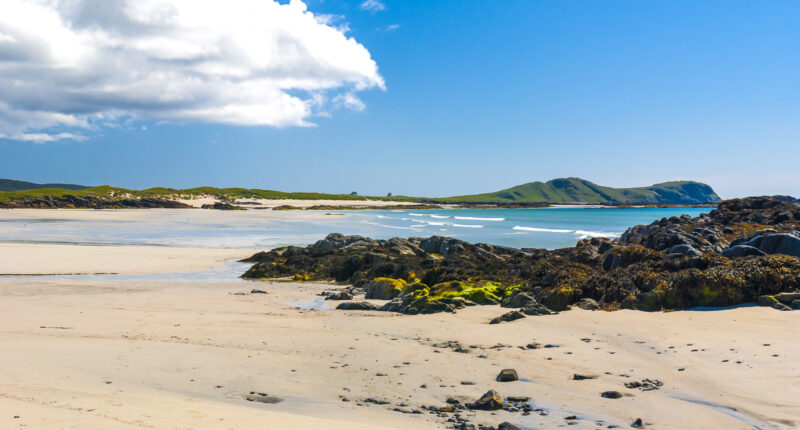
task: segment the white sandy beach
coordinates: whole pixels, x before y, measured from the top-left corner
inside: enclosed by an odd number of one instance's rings
[[[790,428],[799,425],[800,407],[800,317],[797,313],[750,307],[722,311],[657,313],[568,311],[555,316],[533,317],[507,324],[489,325],[488,320],[504,311],[495,306],[472,307],[453,314],[406,316],[387,313],[297,309],[297,304],[323,304],[316,295],[331,285],[233,281],[224,283],[44,280],[0,277],[0,369],[0,428],[156,428],[387,429],[448,428],[445,419],[429,413],[402,413],[428,406],[445,406],[449,397],[471,402],[492,387],[503,395],[529,396],[535,408],[544,409],[527,416],[503,411],[462,413],[472,422],[495,425],[505,420],[525,428],[552,428],[568,424],[565,418],[575,414],[574,428],[626,427],[639,416],[650,429],[719,429]],[[3,256],[21,271],[101,272],[131,270],[148,271],[210,267],[244,250],[148,250],[120,248],[35,245],[2,245]],[[664,382],[660,390],[646,391],[625,388],[623,383],[648,378]],[[254,390],[284,399],[278,404],[247,402],[241,397]],[[493,381],[500,368],[515,367],[523,381],[500,383]],[[461,353],[434,344],[455,340],[469,352]],[[50,267],[29,260],[50,260],[61,254],[71,256]],[[622,399],[603,399],[599,392],[616,389],[625,395]],[[521,349],[530,342],[558,345],[554,348]],[[595,380],[572,381],[573,373],[599,376]],[[364,403],[367,397],[387,401],[387,406]],[[268,294],[249,294],[252,288],[264,289]]]
[[[188,248],[145,246],[94,246],[0,243],[0,275],[42,275],[65,274],[106,274],[165,273],[198,271],[222,265],[225,260],[243,258],[251,255],[256,251],[238,249]]]
[[[334,206],[346,208],[375,207],[402,206],[412,206],[418,204],[413,202],[375,200],[331,200],[327,199],[309,200],[285,199],[238,199],[237,203],[245,202],[247,208],[252,208],[256,207],[265,208],[271,208],[281,206],[291,206],[299,208],[306,208],[314,206]],[[221,201],[213,196],[204,196],[192,199],[176,199],[176,201],[198,208],[205,204],[213,204]]]

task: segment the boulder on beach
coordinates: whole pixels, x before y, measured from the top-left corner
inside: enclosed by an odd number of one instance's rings
[[[495,410],[502,409],[503,405],[503,401],[499,394],[493,389],[488,391],[477,400],[467,406],[471,409],[484,410]]]
[[[372,311],[379,310],[378,306],[368,302],[343,302],[336,307],[337,310],[349,310],[368,311]]]
[[[517,373],[515,369],[508,368],[508,369],[502,369],[496,378],[496,381],[501,382],[510,382],[519,380]]]
[[[366,299],[390,300],[398,296],[406,285],[405,281],[401,279],[383,278],[375,278],[374,280],[369,282],[365,285]]]
[[[622,394],[617,391],[605,391],[601,393],[601,397],[611,399],[618,399],[622,397]]]
[[[334,293],[328,294],[325,298],[325,300],[339,301],[346,300],[351,300],[355,297],[350,293],[346,291],[339,291]]]
[[[490,321],[490,324],[498,324],[502,322],[509,322],[524,318],[525,318],[525,315],[518,311],[511,311],[495,318]]]

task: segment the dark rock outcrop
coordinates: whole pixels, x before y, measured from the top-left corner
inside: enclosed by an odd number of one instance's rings
[[[720,202],[718,208],[694,218],[687,216],[664,218],[650,224],[631,227],[617,240],[593,238],[579,241],[575,247],[551,250],[512,248],[466,242],[452,238],[441,237],[376,240],[363,237],[332,234],[308,247],[284,247],[256,254],[247,260],[255,264],[242,276],[246,278],[269,278],[292,277],[299,280],[333,281],[351,285],[350,292],[364,291],[367,297],[389,300],[380,310],[412,314],[453,311],[475,304],[500,304],[504,307],[518,309],[495,319],[495,323],[531,315],[543,315],[568,309],[572,306],[610,310],[625,308],[653,311],[701,306],[729,306],[758,301],[760,297],[800,291],[800,205],[766,196]],[[776,301],[784,308],[791,308],[793,304]]]
[[[200,207],[203,209],[228,210],[246,210],[245,208],[225,202],[216,202],[212,204],[204,204]]]
[[[35,208],[42,208],[53,209],[58,208],[103,209],[142,208],[193,208],[190,206],[179,202],[157,198],[116,198],[92,196],[77,196],[68,194],[59,197],[47,196],[26,199],[6,201],[0,201],[0,209]]]

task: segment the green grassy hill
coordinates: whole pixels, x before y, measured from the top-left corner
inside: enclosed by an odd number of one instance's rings
[[[720,201],[719,197],[709,185],[690,181],[679,181],[656,184],[648,187],[626,188],[616,188],[601,186],[579,178],[561,178],[545,182],[533,182],[490,193],[449,197],[440,200],[446,201],[471,202],[517,202],[521,203],[536,202],[561,203],[580,203],[599,204],[603,203],[622,204],[693,204]]]
[[[38,184],[30,182],[7,179],[0,179],[0,191],[4,192],[8,192],[48,188],[74,190],[82,190],[90,187],[80,185],[70,184],[51,183],[45,184]]]
[[[77,189],[53,188],[24,189],[15,191],[0,191],[0,201],[25,200],[47,197],[61,197],[65,195],[106,197],[111,198],[140,198],[185,199],[204,196],[214,196],[224,200],[233,201],[237,199],[282,199],[305,200],[376,200],[399,201],[415,201],[415,198],[400,196],[387,197],[383,196],[366,196],[346,194],[330,194],[306,192],[286,192],[258,189],[231,188],[200,187],[188,189],[178,189],[158,187],[141,190],[134,190],[105,185],[101,186]]]

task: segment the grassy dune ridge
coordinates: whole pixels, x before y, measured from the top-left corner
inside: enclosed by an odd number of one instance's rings
[[[307,192],[284,192],[271,190],[236,188],[201,187],[186,189],[178,189],[158,187],[141,190],[134,190],[104,185],[77,190],[54,188],[44,188],[6,192],[0,192],[0,201],[24,200],[48,197],[61,197],[65,195],[73,195],[81,197],[91,196],[111,198],[152,198],[175,199],[196,198],[206,196],[213,196],[222,200],[251,199],[284,199],[307,200],[376,200],[399,201],[413,201],[417,199],[411,197],[399,196],[386,197],[353,195],[347,194],[331,194]]]

